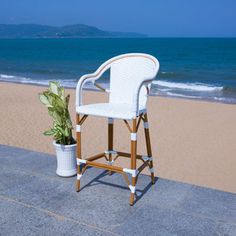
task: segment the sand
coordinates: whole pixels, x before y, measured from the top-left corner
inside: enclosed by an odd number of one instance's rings
[[[223,104],[210,102],[168,98],[158,97],[150,97],[148,103],[149,116],[155,172],[157,176],[164,178],[193,184],[236,193],[236,105]],[[1,113],[0,120],[1,127],[0,140],[0,144],[9,145],[52,154],[54,154],[54,150],[51,137],[46,137],[42,135],[43,131],[51,126],[51,120],[44,106],[39,102],[37,94],[45,89],[45,87],[4,83],[0,83],[0,109]],[[82,128],[83,154],[84,158],[105,150],[107,143],[106,119],[100,118],[89,117],[84,124]],[[122,121],[117,120],[115,123],[115,137],[114,144],[116,150],[120,150],[129,151],[129,136],[128,131],[125,125]],[[86,91],[84,94],[86,103],[106,101],[108,95],[98,92]],[[138,152],[145,154],[144,138],[142,125],[138,135]],[[70,110],[73,121],[75,117],[74,105],[75,103],[75,89],[65,90],[71,94]],[[124,165],[129,165],[127,161],[122,159],[118,164]]]

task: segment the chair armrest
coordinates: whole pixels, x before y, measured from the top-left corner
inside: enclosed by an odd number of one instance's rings
[[[109,65],[106,65],[104,64],[100,66],[94,73],[88,74],[83,75],[78,81],[76,88],[76,106],[81,106],[82,104],[82,91],[84,84],[88,82],[93,82],[91,83],[95,84],[95,81],[100,78],[107,69],[109,69]]]
[[[149,78],[145,80],[140,83],[136,88],[136,90],[133,95],[133,105],[132,110],[136,112],[136,114],[139,109],[139,97],[141,89],[144,85],[148,87],[152,82],[154,79],[155,78],[151,79]]]

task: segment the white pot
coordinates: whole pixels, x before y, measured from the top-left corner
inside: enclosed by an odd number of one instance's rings
[[[65,145],[57,144],[54,140],[53,145],[55,146],[57,159],[57,167],[56,174],[63,177],[70,177],[76,175],[77,171],[76,156],[76,144],[69,145]]]

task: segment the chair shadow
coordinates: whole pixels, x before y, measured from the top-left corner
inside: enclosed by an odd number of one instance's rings
[[[106,176],[108,176],[108,172],[109,171],[105,170],[103,172],[94,178],[88,183],[81,188],[80,191],[88,187],[96,186],[97,185],[102,184],[113,187],[118,188],[124,190],[131,190],[126,186],[122,186],[117,184],[111,183],[102,180],[100,180]],[[151,182],[143,189],[136,189],[134,205],[144,196],[151,187],[152,186],[157,182],[159,178],[157,177],[155,177],[155,181],[153,185]],[[112,172],[112,175],[117,174],[117,173]]]

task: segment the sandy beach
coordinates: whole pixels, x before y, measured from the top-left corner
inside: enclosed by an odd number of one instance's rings
[[[151,133],[155,173],[159,177],[198,185],[236,193],[236,105],[223,104],[210,102],[168,98],[160,97],[150,97],[148,103],[149,118]],[[0,107],[1,113],[0,120],[1,126],[0,143],[2,144],[14,146],[47,153],[54,154],[54,149],[52,145],[52,138],[43,136],[42,132],[51,126],[51,120],[44,106],[39,102],[37,94],[45,89],[45,87],[4,83],[0,83]],[[83,145],[83,157],[102,151],[106,150],[107,134],[101,132],[106,125],[106,119],[100,118],[89,117],[84,124],[82,129]],[[116,150],[120,150],[129,151],[129,134],[125,125],[121,120],[115,122],[115,137],[114,144]],[[98,92],[84,91],[85,103],[106,101],[108,95]],[[73,122],[75,121],[75,89],[67,89],[66,91],[71,94],[70,109]],[[144,138],[142,129],[140,129],[138,139],[138,151],[145,154]],[[124,165],[126,160],[122,159],[119,164]]]

